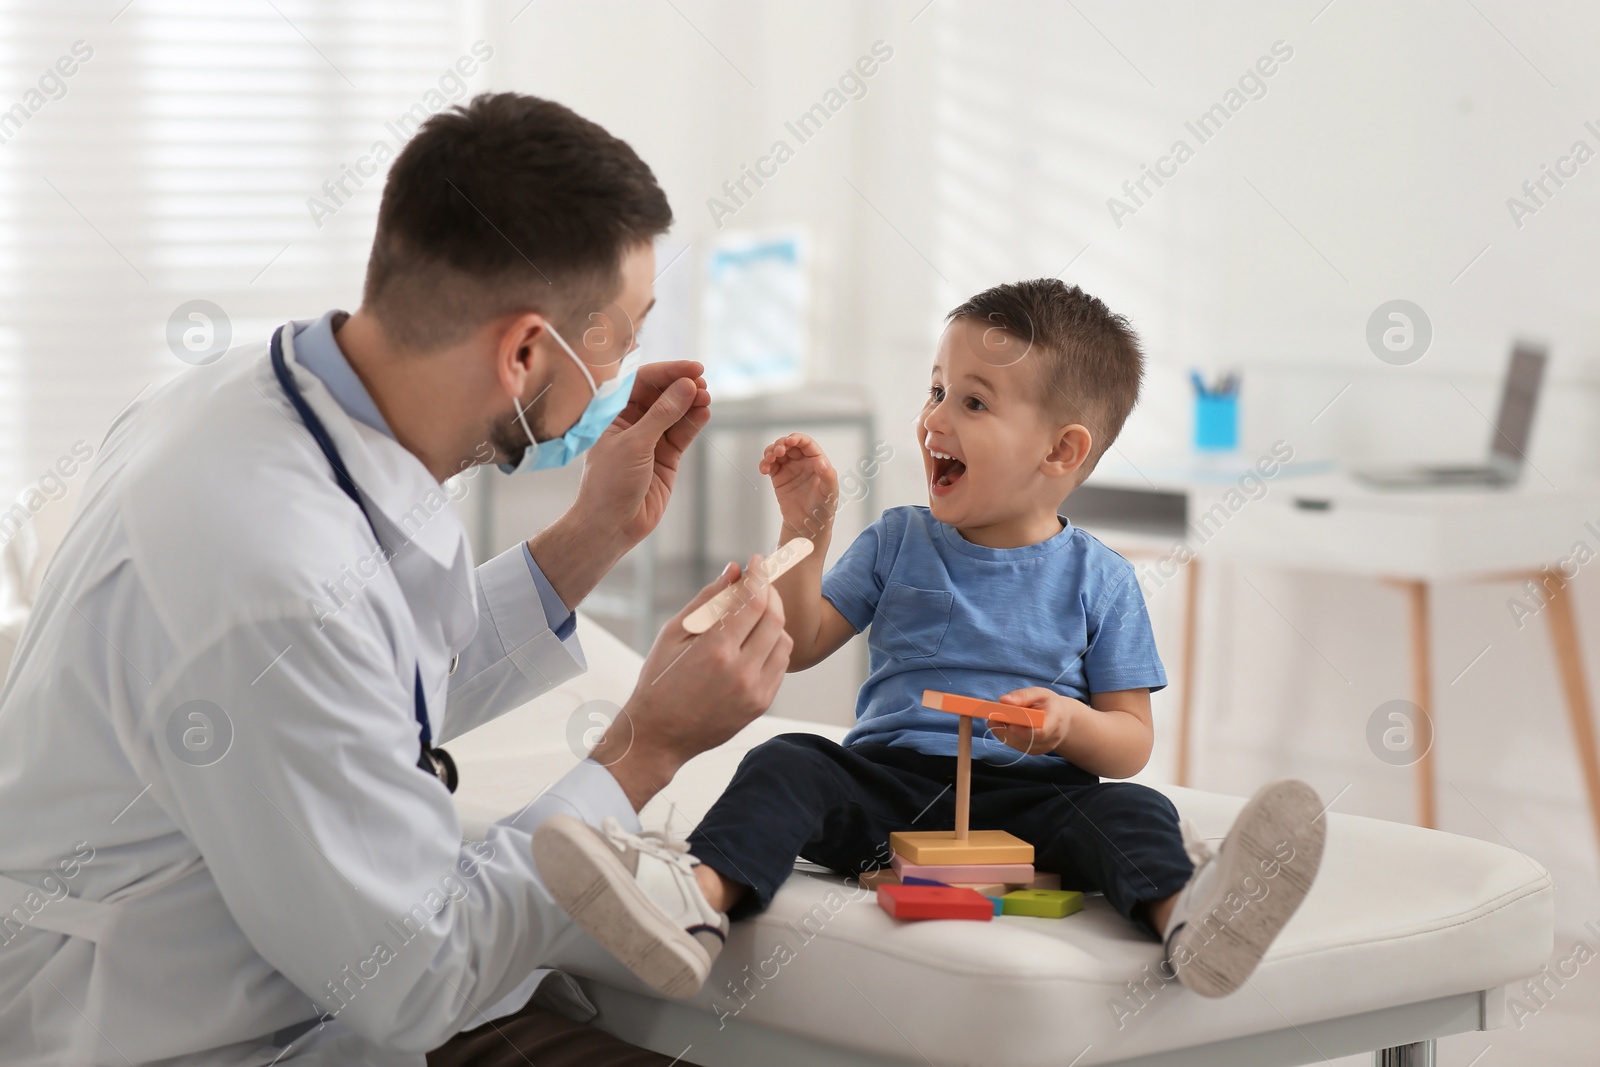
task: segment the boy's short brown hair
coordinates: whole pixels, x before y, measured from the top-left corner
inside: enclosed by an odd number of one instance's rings
[[[1001,329],[1024,343],[1025,358],[1034,360],[1038,369],[1039,405],[1046,418],[1080,423],[1090,430],[1093,440],[1090,453],[1077,476],[1081,484],[1116,438],[1138,398],[1144,363],[1141,343],[1126,318],[1111,311],[1104,302],[1055,278],[1041,278],[994,286],[967,300],[947,314],[947,323],[961,318],[981,321]]]

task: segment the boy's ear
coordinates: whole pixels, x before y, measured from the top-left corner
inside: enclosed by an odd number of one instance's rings
[[[1058,430],[1053,447],[1041,463],[1041,471],[1049,477],[1073,476],[1083,466],[1090,454],[1093,443],[1092,432],[1082,424],[1073,423],[1063,426]]]

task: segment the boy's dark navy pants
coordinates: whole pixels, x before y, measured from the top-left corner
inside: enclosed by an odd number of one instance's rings
[[[889,866],[889,833],[902,830],[948,830],[954,826],[955,757],[925,755],[903,748],[867,742],[846,747],[812,734],[794,733],[777,737],[747,753],[725,793],[689,838],[690,854],[730,879],[751,887],[730,914],[736,919],[765,909],[791,872],[796,856],[851,875]],[[1130,782],[1104,782],[1063,760],[1056,767],[1031,763],[1005,766],[973,760],[970,823],[974,829],[1003,829],[1035,845],[1035,869],[1060,875],[1063,889],[1101,892],[1117,910],[1159,937],[1138,905],[1170,896],[1184,886],[1194,869],[1184,850],[1176,809],[1161,792]]]

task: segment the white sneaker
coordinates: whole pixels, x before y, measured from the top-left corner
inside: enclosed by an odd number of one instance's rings
[[[1305,898],[1319,869],[1326,833],[1320,798],[1308,784],[1295,780],[1282,780],[1263,786],[1245,806],[1216,853],[1187,820],[1180,820],[1185,849],[1197,869],[1177,898],[1163,933],[1168,959],[1184,986],[1205,997],[1221,997],[1236,991],[1254,971],[1262,957]]]
[[[614,817],[607,817],[600,831],[570,816],[556,815],[541,824],[532,837],[532,854],[546,888],[572,919],[643,981],[666,996],[687,997],[701,989],[729,931],[728,917],[711,906],[697,885],[686,843],[653,831],[638,835],[625,831]]]

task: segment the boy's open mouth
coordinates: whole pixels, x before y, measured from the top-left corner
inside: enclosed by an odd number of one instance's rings
[[[941,495],[950,491],[966,472],[966,467],[963,461],[947,454],[940,453],[930,449],[933,466],[930,488],[933,493]]]

